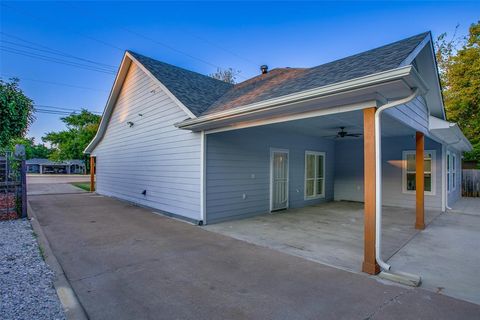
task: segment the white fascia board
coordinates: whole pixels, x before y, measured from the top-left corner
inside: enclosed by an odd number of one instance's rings
[[[166,86],[161,83],[159,79],[158,79],[146,68],[132,55],[131,55],[127,50],[126,55],[139,66],[141,70],[147,74],[175,103],[191,118],[193,119],[197,118],[187,107],[170,92]]]
[[[102,114],[101,121],[98,129],[96,134],[92,140],[87,146],[83,152],[86,154],[91,154],[95,147],[100,141],[106,129],[114,105],[120,92],[121,87],[123,83],[131,63],[131,59],[127,57],[127,52],[125,52],[115,78],[115,80],[110,92],[106,105]]]
[[[179,123],[175,124],[176,127],[184,129],[198,129],[196,127],[220,120],[231,118],[255,111],[264,110],[275,107],[308,100],[312,100],[318,98],[355,89],[376,85],[387,82],[404,78],[412,73],[413,67],[409,65],[403,67],[367,76],[341,82],[284,96],[259,102],[229,110],[203,116],[193,119],[186,120]]]
[[[435,70],[437,87],[437,93],[439,100],[442,104],[443,119],[445,119],[445,108],[443,104],[443,98],[441,94],[442,90],[440,82],[440,79],[438,75],[438,67],[435,55],[435,50],[433,44],[433,40],[430,32],[420,43],[407,57],[399,66],[403,66],[410,65],[425,46],[429,45],[431,58],[433,62]]]
[[[322,116],[342,113],[347,112],[360,110],[371,107],[378,107],[378,104],[376,100],[368,101],[323,109],[304,112],[296,114],[282,116],[278,116],[273,118],[265,119],[249,122],[243,122],[239,124],[231,125],[205,131],[206,135],[210,134],[229,131],[248,128],[291,121],[304,119]]]
[[[438,118],[433,116],[429,116],[429,130],[432,135],[443,142],[446,146],[454,148],[460,151],[472,151],[472,146],[468,139],[466,138],[461,130],[456,123],[452,123]]]
[[[420,43],[400,64],[400,66],[403,66],[410,65],[423,48],[426,46],[431,39],[431,34],[425,36],[425,37]]]
[[[91,154],[96,146],[101,140],[108,124],[114,107],[129,68],[132,62],[134,63],[157,84],[160,88],[162,90],[192,119],[197,118],[193,113],[170,92],[159,80],[136,59],[127,50],[124,55],[108,98],[105,109],[104,109],[99,127],[95,136],[83,152],[86,154]]]

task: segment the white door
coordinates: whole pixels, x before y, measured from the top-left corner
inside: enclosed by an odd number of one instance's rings
[[[288,164],[289,160],[288,154],[288,150],[275,150],[271,149],[271,194],[270,192],[271,203],[270,210],[273,211],[282,209],[286,209],[288,206],[288,183],[289,185],[288,176]]]

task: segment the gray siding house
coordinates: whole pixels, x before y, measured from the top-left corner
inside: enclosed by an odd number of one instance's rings
[[[423,227],[423,212],[425,208],[444,211],[460,197],[461,154],[472,147],[456,124],[446,121],[431,35],[427,32],[388,45],[312,68],[277,68],[235,85],[229,84],[128,51],[124,56],[104,112],[98,132],[85,151],[96,160],[96,192],[160,210],[166,214],[182,218],[198,224],[204,224],[268,213],[277,210],[308,206],[328,201],[356,201],[365,203],[365,272],[378,273],[374,252],[376,220],[380,220],[382,204],[416,209],[418,229]]]

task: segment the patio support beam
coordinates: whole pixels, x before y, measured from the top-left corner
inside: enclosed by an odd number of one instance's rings
[[[90,156],[90,192],[94,192],[95,190],[95,158],[94,156]]]
[[[416,195],[416,219],[415,228],[421,230],[425,229],[424,218],[424,170],[424,134],[421,132],[416,132]]]
[[[377,274],[381,271],[376,259],[375,247],[376,221],[375,214],[376,216],[375,180],[375,166],[376,162],[375,151],[375,117],[376,107],[365,108],[363,112],[364,114],[364,259],[362,267],[362,271],[371,274]]]

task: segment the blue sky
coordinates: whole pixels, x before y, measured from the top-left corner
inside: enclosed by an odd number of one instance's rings
[[[469,25],[480,18],[480,4],[476,2],[287,2],[59,2],[4,2],[0,3],[0,74],[4,79],[14,75],[21,79],[21,87],[36,104],[75,109],[84,108],[94,111],[103,111],[115,74],[103,72],[113,68],[102,65],[102,72],[88,70],[38,59],[39,55],[53,55],[31,48],[39,48],[36,44],[44,45],[43,50],[56,50],[100,63],[117,67],[126,48],[157,59],[205,74],[213,73],[217,66],[241,69],[242,80],[259,74],[259,65],[266,64],[270,67],[311,67],[429,30],[436,36],[443,32],[453,32],[456,25],[460,25],[458,34],[466,34]],[[63,129],[58,115],[39,113],[28,134],[40,142],[45,132]],[[63,55],[56,58],[71,61]],[[44,82],[59,82],[62,86]]]

